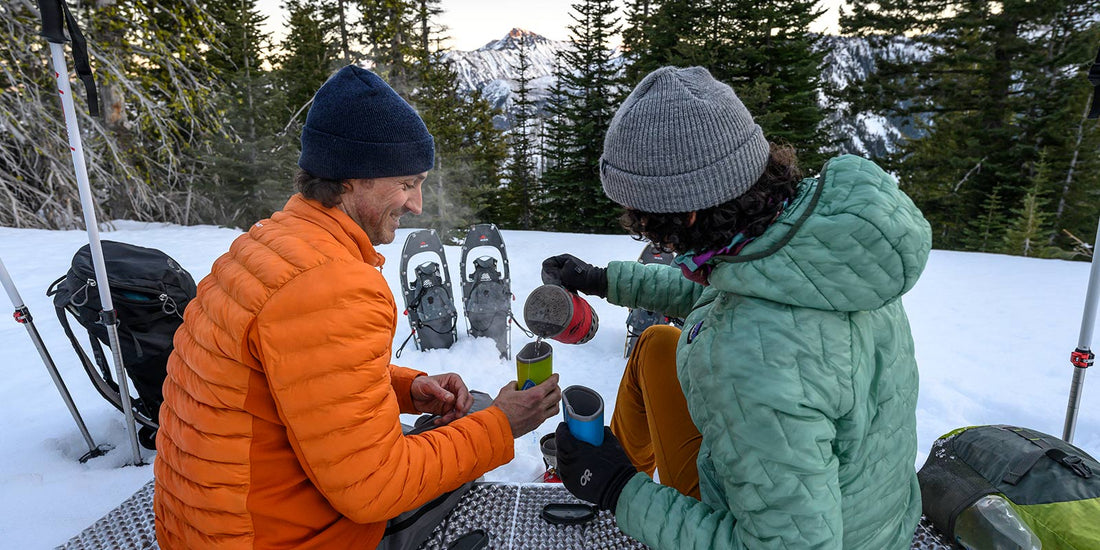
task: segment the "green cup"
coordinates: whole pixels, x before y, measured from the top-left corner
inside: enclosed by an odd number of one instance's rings
[[[535,341],[525,345],[516,356],[517,376],[517,389],[525,390],[538,384],[550,377],[553,372],[552,365],[552,357],[553,353],[551,345],[544,341]]]

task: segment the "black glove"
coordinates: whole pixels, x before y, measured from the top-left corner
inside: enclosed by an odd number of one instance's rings
[[[624,487],[637,472],[634,466],[609,428],[605,427],[603,444],[598,447],[577,439],[569,432],[566,422],[561,422],[556,431],[556,447],[557,472],[565,486],[575,497],[593,503],[601,509],[614,513],[620,495]]]
[[[563,254],[545,259],[542,265],[542,279],[545,284],[559,285],[572,292],[582,292],[586,294],[606,298],[608,284],[606,269],[593,266],[569,254]]]

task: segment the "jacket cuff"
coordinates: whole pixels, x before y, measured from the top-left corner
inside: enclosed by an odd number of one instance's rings
[[[389,366],[391,385],[399,403],[400,412],[404,414],[417,414],[421,411],[416,410],[413,404],[410,391],[412,382],[417,377],[426,375],[425,372],[398,366],[390,364]]]
[[[455,421],[452,426],[466,422],[473,422],[479,424],[483,433],[488,437],[488,447],[480,450],[479,456],[488,461],[484,470],[479,475],[511,462],[515,456],[514,440],[510,424],[502,409],[496,406],[491,406],[485,409],[472,413]]]
[[[605,299],[609,302],[616,305],[621,305],[621,298],[619,295],[618,281],[623,269],[622,264],[629,262],[615,261],[611,261],[607,264],[605,273],[606,289],[606,294]]]
[[[631,514],[630,503],[639,500],[644,502],[648,502],[649,498],[643,498],[639,499],[639,492],[648,484],[653,482],[645,472],[639,472],[630,478],[620,492],[613,514],[618,525],[624,525],[630,521]]]

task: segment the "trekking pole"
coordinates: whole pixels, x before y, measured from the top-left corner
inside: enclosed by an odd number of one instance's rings
[[[1094,240],[1092,262],[1080,334],[1077,349],[1070,355],[1074,370],[1063,433],[1063,439],[1071,444],[1074,434],[1086,369],[1093,364],[1094,355],[1090,348],[1097,309],[1097,303],[1100,298],[1100,264],[1096,256],[1096,245],[1100,243],[1100,225],[1098,225],[1097,236]],[[1087,116],[1088,120],[1100,118],[1100,50],[1098,50],[1097,57],[1088,74],[1088,80],[1095,87],[1091,108]]]
[[[1071,363],[1074,367],[1074,372],[1070,392],[1062,439],[1071,444],[1074,433],[1086,369],[1093,364],[1094,355],[1090,348],[1096,317],[1098,299],[1100,299],[1100,261],[1096,258],[1095,244],[1080,333],[1077,347],[1071,355]],[[1098,226],[1097,239],[1094,243],[1100,243],[1100,226]]]
[[[24,303],[1,258],[0,261],[0,283],[5,289],[15,309],[14,315],[15,321],[24,326],[28,332],[60,394],[88,445],[89,451],[78,460],[82,463],[90,459],[104,454],[110,450],[110,446],[97,447],[84,422],[56,366],[35,326],[30,312]]]
[[[134,415],[118,337],[118,322],[111,295],[88,176],[79,128],[63,48],[66,39],[63,27],[66,22],[72,39],[74,58],[78,73],[88,92],[89,107],[93,116],[98,115],[98,100],[87,56],[86,45],[74,18],[63,0],[38,0],[43,23],[43,35],[49,43],[54,71],[61,100],[87,234],[94,267],[96,284],[102,306],[99,322],[106,327],[113,356],[117,382],[135,466],[143,464],[136,431]]]

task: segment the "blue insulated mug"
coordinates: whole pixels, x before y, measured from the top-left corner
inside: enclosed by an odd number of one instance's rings
[[[604,429],[604,404],[601,396],[595,391],[587,387],[574,385],[566,388],[562,393],[563,412],[567,426],[571,434],[576,438],[599,447],[603,443]]]

